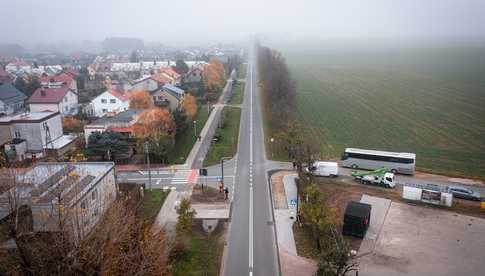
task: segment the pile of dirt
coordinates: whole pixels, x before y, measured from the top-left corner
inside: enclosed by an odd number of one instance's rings
[[[219,190],[211,187],[204,186],[203,190],[199,187],[194,187],[191,198],[191,202],[192,204],[205,203],[223,203],[225,202],[224,197],[224,193],[220,193]]]

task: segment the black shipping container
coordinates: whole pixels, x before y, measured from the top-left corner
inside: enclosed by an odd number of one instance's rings
[[[356,202],[352,201],[347,205],[344,216],[343,235],[349,235],[358,237],[363,238],[365,235],[370,223],[371,209],[371,205],[364,203]]]

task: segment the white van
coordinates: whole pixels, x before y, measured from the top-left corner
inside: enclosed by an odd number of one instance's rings
[[[307,172],[308,172],[316,176],[338,177],[338,163],[336,162],[331,162],[315,161],[311,167],[307,168]]]

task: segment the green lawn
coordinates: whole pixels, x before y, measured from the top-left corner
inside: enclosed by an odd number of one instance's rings
[[[234,156],[237,150],[238,139],[239,135],[239,125],[241,113],[241,109],[233,107],[224,107],[222,117],[224,127],[216,129],[215,137],[219,137],[219,141],[212,144],[205,158],[204,162],[204,166],[208,166],[213,165],[218,163],[222,157],[230,157]]]
[[[173,150],[169,154],[169,162],[176,164],[184,164],[185,160],[190,152],[195,142],[193,125],[191,125],[183,134],[179,136],[175,143]],[[195,119],[197,121],[196,125],[197,131],[198,134],[202,130],[209,116],[208,111],[206,105],[199,105],[198,113]]]
[[[217,234],[208,236],[196,233],[190,235],[190,245],[191,249],[188,255],[185,259],[173,264],[172,271],[175,276],[179,275],[182,276],[192,275],[196,276],[201,275],[219,275],[220,267],[222,259],[223,247],[223,243],[221,240],[221,234]]]
[[[296,117],[306,128],[307,134],[316,137],[320,142],[322,158],[339,158],[345,147],[355,147],[417,153],[417,170],[450,175],[481,178],[485,177],[485,48],[460,48],[456,47],[391,49],[365,49],[349,48],[345,50],[326,49],[324,45],[288,45],[280,47],[289,65],[292,76],[297,81],[297,112]],[[275,156],[282,156],[279,152]]]
[[[243,100],[245,84],[244,82],[238,81],[234,86],[233,88],[234,90],[231,98],[229,102],[229,104],[235,105],[242,104]]]
[[[141,217],[145,220],[151,223],[154,221],[162,206],[169,192],[165,192],[159,189],[150,191],[146,188],[140,212]]]

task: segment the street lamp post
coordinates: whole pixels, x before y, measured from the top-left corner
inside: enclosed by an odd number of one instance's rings
[[[149,188],[150,192],[152,190],[151,181],[151,170],[150,165],[149,148],[149,142],[147,141],[145,141],[144,144],[145,151],[147,164],[148,168]]]
[[[197,124],[196,126],[197,121],[195,120],[193,121],[194,129],[194,136],[197,141]]]
[[[271,146],[271,155],[272,159],[273,157],[274,152],[273,154],[273,148],[274,138],[270,138]]]

